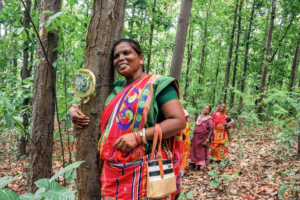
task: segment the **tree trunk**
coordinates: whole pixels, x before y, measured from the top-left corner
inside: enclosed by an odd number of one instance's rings
[[[182,0],[181,5],[176,34],[175,43],[174,49],[172,57],[172,61],[170,73],[170,76],[175,78],[179,81],[180,81],[180,77],[182,64],[184,54],[186,39],[188,28],[191,9],[193,1],[191,0]]]
[[[32,102],[33,100],[32,111],[31,132],[30,155],[30,159],[28,175],[28,192],[35,192],[37,188],[34,182],[43,178],[50,178],[52,170],[53,133],[55,105],[54,100],[55,90],[56,72],[53,68],[49,70],[50,67],[46,61],[45,56],[40,43],[38,42],[36,54],[38,59],[40,59],[40,64],[35,67],[34,80],[33,93]],[[58,47],[59,34],[53,30],[47,33],[46,28],[42,28],[41,39],[45,48],[45,50],[48,55],[48,60],[52,63],[57,60],[58,51],[53,49]],[[47,11],[52,11],[55,13],[61,11],[61,0],[41,0],[40,7],[40,17],[39,21],[42,23],[48,20],[50,14],[42,12]]]
[[[206,43],[207,27],[208,23],[209,11],[211,6],[212,0],[210,0],[209,3],[208,9],[206,6],[206,18],[204,32],[203,39],[203,43],[201,52],[200,67],[199,79],[198,81],[200,85],[202,82],[202,78],[203,76],[204,77],[203,69],[204,67],[204,61],[205,53]],[[202,76],[201,78],[201,74]]]
[[[218,84],[218,80],[219,68],[221,60],[222,46],[223,32],[222,30],[222,34],[219,44],[219,54],[217,66],[215,79],[216,83],[214,87],[213,94],[213,101],[212,105],[214,106],[215,104],[215,100],[216,94],[215,96],[216,90],[216,88]],[[222,28],[223,30],[223,25]]]
[[[300,50],[300,41],[298,41],[298,46],[296,48],[293,61],[291,73],[290,91],[291,93],[294,89],[294,87],[296,79],[299,62]],[[297,35],[300,36],[300,33]],[[299,29],[300,31],[300,28]]]
[[[149,74],[150,66],[151,59],[152,47],[153,37],[154,25],[155,19],[152,15],[152,21],[150,31],[149,47],[150,48],[149,50],[149,54],[147,60],[147,64],[146,73]],[[157,0],[154,0],[152,11],[152,13],[155,13],[156,1]]]
[[[0,11],[4,10],[3,9],[3,0],[0,0]],[[1,30],[2,24],[0,22],[0,38],[1,36]]]
[[[275,19],[275,15],[276,7],[275,0],[274,0],[272,4],[271,14],[270,19],[268,35],[267,40],[266,49],[266,53],[265,62],[263,70],[261,79],[260,94],[259,105],[258,109],[258,113],[262,113],[262,107],[263,93],[265,89],[265,83],[267,75],[268,66],[270,53],[272,36],[274,20]]]
[[[237,16],[238,4],[239,0],[236,0],[236,4],[234,16],[234,20],[232,30],[231,32],[230,45],[228,53],[228,57],[227,66],[225,74],[224,91],[223,102],[226,103],[227,91],[227,89],[229,81],[230,70],[232,55],[233,47],[234,31],[235,33],[236,23]]]
[[[112,46],[122,37],[126,2],[125,0],[95,0],[94,2],[90,24],[88,29],[85,56],[85,68],[90,70],[95,74],[97,84],[106,84],[114,82],[114,71],[110,61]],[[93,199],[101,199],[100,174],[101,176],[102,165],[97,148],[98,141],[100,137],[100,116],[104,108],[104,104],[106,99],[111,92],[112,87],[105,86],[101,87],[97,87],[97,94],[95,97],[90,99],[88,103],[82,105],[82,110],[90,120],[90,124],[79,131],[79,135],[77,139],[77,145],[76,160],[82,160],[86,161],[77,169],[78,199],[82,200]]]
[[[249,47],[251,34],[252,24],[255,8],[255,0],[253,2],[251,13],[249,25],[247,36],[246,42],[245,55],[244,64],[242,80],[241,85],[241,93],[244,93],[246,77],[247,68],[248,60]],[[239,114],[241,114],[241,110],[243,106],[243,97],[241,96],[239,101],[239,105],[238,110],[239,110]]]
[[[28,66],[29,55],[28,52],[28,45],[29,45],[27,41],[24,42],[23,57],[23,66],[21,72],[22,85],[24,84],[23,81],[25,79],[29,77],[30,77],[31,70],[32,68]],[[18,146],[18,152],[19,156],[25,155],[26,153],[26,137],[28,133],[27,131],[28,123],[28,118],[26,113],[25,113],[22,115],[23,119],[23,124],[25,132],[25,135],[22,135],[20,138]],[[24,11],[24,29],[27,35],[29,35],[28,29],[30,28],[30,19],[26,11]],[[31,0],[26,0],[25,3],[26,6],[30,14],[31,6]],[[28,106],[29,100],[29,98],[25,98],[22,104],[22,107],[24,107]]]
[[[235,85],[236,77],[236,73],[238,61],[238,54],[240,38],[241,24],[241,17],[242,13],[241,13],[243,2],[243,0],[241,0],[239,8],[239,13],[238,28],[237,33],[238,31],[237,40],[235,53],[234,68],[232,82],[232,86],[234,89]],[[231,91],[229,107],[231,108],[233,107],[234,97],[235,93],[232,91]]]
[[[188,49],[188,56],[186,69],[185,84],[183,99],[186,101],[187,101],[187,90],[189,83],[189,66],[192,59],[192,55],[193,43],[193,31],[191,27],[190,28],[189,33],[189,37],[188,39],[189,43],[187,47]]]

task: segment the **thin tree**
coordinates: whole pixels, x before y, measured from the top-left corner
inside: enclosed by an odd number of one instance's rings
[[[187,100],[187,89],[189,85],[189,72],[190,64],[192,59],[193,43],[193,30],[190,25],[189,28],[190,26],[189,31],[188,43],[187,47],[188,51],[187,55],[188,54],[186,70],[185,80],[185,84],[183,98],[186,102]]]
[[[239,6],[238,2],[240,1],[238,0],[236,0],[236,4],[234,14],[234,20],[231,33],[230,41],[230,45],[228,53],[227,68],[226,67],[225,78],[224,86],[223,90],[224,90],[223,102],[226,103],[227,91],[227,87],[228,87],[230,71],[232,56],[233,46],[233,42],[235,30],[236,26],[237,12]]]
[[[174,51],[173,51],[171,68],[170,72],[170,76],[176,78],[179,82],[180,78],[181,70],[184,53],[186,40],[188,28],[191,9],[193,1],[191,0],[182,0],[181,3],[180,13],[179,15],[177,28],[175,42]]]
[[[151,59],[152,49],[153,36],[154,28],[155,19],[154,16],[156,4],[156,0],[154,0],[152,10],[152,20],[150,30],[149,46],[150,47],[149,52],[147,59],[147,64],[146,73],[149,74],[150,66]]]
[[[110,57],[111,59],[111,51],[115,42],[122,38],[126,0],[95,0],[93,6],[91,19],[87,34],[85,56],[85,68],[91,70],[95,75],[97,84],[108,84],[114,82],[114,70],[111,66]],[[104,108],[104,104],[106,99],[111,92],[112,87],[106,86],[101,87],[97,87],[97,95],[93,98],[90,99],[88,103],[82,105],[82,110],[90,120],[90,124],[79,131],[77,139],[77,145],[76,160],[82,160],[86,161],[77,169],[78,199],[82,200],[93,199],[101,199],[100,177],[101,173],[102,165],[97,149],[97,145],[100,134],[100,116]]]
[[[41,33],[41,39],[48,56],[45,60],[42,44],[38,42],[36,54],[38,59],[40,59],[40,63],[35,67],[33,92],[33,96],[31,129],[30,158],[28,176],[28,192],[34,192],[38,189],[34,182],[43,178],[47,178],[51,177],[52,169],[53,134],[54,124],[55,100],[55,89],[56,71],[50,66],[48,66],[47,59],[52,63],[57,60],[58,51],[56,49],[58,45],[59,34],[54,30],[47,32],[47,28],[43,27]],[[40,5],[40,16],[39,21],[42,23],[48,20],[51,15],[48,13],[44,13],[44,11],[51,11],[55,13],[59,12],[61,9],[61,0],[41,0]]]
[[[245,86],[246,76],[248,61],[248,57],[250,41],[252,25],[254,15],[255,7],[255,0],[253,1],[253,5],[252,6],[250,20],[248,29],[247,34],[246,42],[245,55],[244,61],[243,74],[241,82],[241,93],[244,93]],[[239,101],[239,105],[238,109],[240,113],[243,106],[243,98],[241,95]]]
[[[243,2],[243,0],[241,0],[239,8],[239,13],[238,28],[237,32],[238,32],[237,36],[237,40],[235,52],[234,69],[233,73],[232,82],[232,86],[234,89],[235,85],[236,79],[236,74],[238,62],[238,55],[240,38],[241,26],[241,21],[242,17],[241,19],[242,13],[241,13]],[[234,98],[234,94],[235,94],[232,90],[231,92],[229,104],[229,107],[232,108],[233,106]]]
[[[300,39],[299,39],[298,44],[295,51],[294,55],[294,59],[293,60],[291,74],[290,89],[289,89],[291,93],[294,89],[294,87],[296,79],[299,62],[300,52]],[[299,31],[298,38],[299,38],[300,34],[300,33]],[[300,31],[300,26],[299,29]]]
[[[28,45],[29,45],[27,41],[24,42],[23,57],[23,66],[21,72],[22,85],[23,83],[24,85],[23,80],[24,80],[29,77],[32,70],[32,66],[29,66],[29,64],[28,59],[29,61]],[[25,135],[21,135],[18,146],[18,152],[19,156],[25,155],[26,153],[26,135],[28,134],[27,129],[29,123],[27,115],[28,114],[24,112],[23,116],[22,114],[23,120],[23,124],[25,132]],[[24,11],[24,29],[27,35],[29,35],[29,31],[28,30],[30,27],[30,18],[26,11]],[[27,9],[29,12],[30,15],[31,5],[31,0],[26,0],[25,2]],[[24,107],[28,106],[29,102],[29,98],[26,98],[23,100],[22,107]]]
[[[3,9],[3,0],[0,0],[0,11],[4,10]],[[0,38],[1,36],[1,30],[2,24],[0,22]]]
[[[264,66],[261,78],[260,95],[258,111],[258,113],[262,113],[262,107],[263,93],[265,89],[265,84],[268,68],[269,59],[271,46],[272,37],[274,21],[275,17],[276,7],[275,1],[277,0],[273,0],[272,3],[271,13],[270,18],[268,34],[266,48],[266,55],[265,59]]]
[[[201,53],[200,63],[200,67],[199,71],[203,78],[204,76],[203,70],[204,66],[205,50],[206,48],[207,33],[207,29],[208,23],[209,13],[211,6],[212,0],[209,0],[209,5],[206,5],[205,3],[206,11],[206,17],[204,31],[203,37],[203,41],[202,41],[203,43]],[[199,81],[198,79],[199,84],[201,84],[202,80],[201,76],[200,76],[199,77]]]

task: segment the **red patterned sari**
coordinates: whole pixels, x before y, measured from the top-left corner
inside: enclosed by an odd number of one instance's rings
[[[118,93],[106,106],[101,116],[101,136],[99,143],[100,157],[104,160],[104,164],[101,179],[101,192],[103,200],[112,200],[119,199],[126,200],[147,199],[147,164],[149,157],[145,150],[147,145],[140,145],[129,152],[123,152],[113,147],[114,143],[120,136],[155,125],[157,112],[157,107],[155,97],[164,86],[171,83],[177,86],[175,81],[169,78],[156,75],[148,75],[139,79]],[[177,193],[181,191],[181,177],[180,172],[182,161],[182,147],[181,132],[169,139],[169,143],[170,149],[173,154],[174,173],[177,178],[177,185],[178,191],[171,195],[168,199],[173,199]],[[167,149],[163,147],[163,157],[167,159]]]
[[[219,112],[219,107],[215,113],[213,113],[212,117],[214,120],[215,125],[214,128],[214,132],[210,147],[211,148],[210,155],[213,158],[218,161],[226,157],[226,156],[228,152],[229,144],[228,135],[224,125],[226,122],[226,118],[228,117],[226,114],[226,107],[224,112],[219,114],[220,115],[216,114]]]

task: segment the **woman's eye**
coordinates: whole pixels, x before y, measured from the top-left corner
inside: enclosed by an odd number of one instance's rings
[[[118,59],[119,55],[115,55],[114,58],[114,59]]]
[[[130,52],[125,51],[124,54],[124,55],[128,55]]]

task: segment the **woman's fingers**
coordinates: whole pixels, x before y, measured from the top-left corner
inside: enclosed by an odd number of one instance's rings
[[[115,141],[113,148],[114,146],[114,148],[118,147],[119,150],[119,145],[122,139],[122,137],[121,137],[119,138]]]

